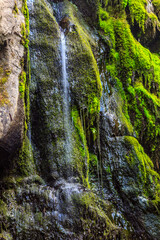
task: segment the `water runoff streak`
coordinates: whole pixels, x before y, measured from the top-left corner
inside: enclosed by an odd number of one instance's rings
[[[66,162],[70,162],[71,160],[71,124],[69,110],[69,93],[68,88],[69,86],[67,74],[66,59],[66,42],[65,35],[62,29],[61,34],[61,49],[62,67],[62,75],[63,93],[63,107],[64,121],[65,139],[65,149],[66,153],[65,154]]]

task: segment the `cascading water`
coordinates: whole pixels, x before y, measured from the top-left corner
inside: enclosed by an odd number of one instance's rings
[[[63,107],[64,121],[65,139],[65,153],[66,163],[71,161],[71,125],[69,113],[69,92],[68,88],[69,86],[67,74],[66,56],[66,42],[65,35],[63,30],[61,30],[61,49],[62,67],[62,75],[63,93]]]

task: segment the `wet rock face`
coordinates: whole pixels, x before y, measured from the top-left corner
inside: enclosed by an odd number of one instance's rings
[[[150,164],[148,157],[144,152],[137,140],[132,136],[128,136],[128,132],[124,131],[123,123],[119,122],[116,128],[116,119],[114,114],[109,111],[110,108],[106,111],[101,112],[100,125],[101,156],[102,160],[101,179],[102,177],[104,191],[105,193],[105,198],[115,202],[118,209],[122,211],[125,216],[126,216],[127,220],[131,222],[133,227],[134,227],[135,239],[158,239],[159,233],[160,235],[159,226],[160,216],[152,204],[151,199],[153,200],[156,194],[154,190],[155,183],[150,182],[149,178],[151,177],[150,170],[145,173],[146,169],[150,169]],[[149,227],[148,219],[152,211],[152,217],[155,221],[152,221],[152,227]]]
[[[72,123],[68,126],[71,130],[72,148],[71,159],[66,164],[65,153],[66,130],[64,128],[64,89],[62,75],[62,60],[60,31],[63,29],[66,34],[66,61],[70,95],[67,100],[69,105],[69,118],[71,121],[71,115],[72,107],[87,109],[90,102],[95,101],[95,106],[93,106],[93,112],[97,110],[101,92],[101,87],[97,64],[92,51],[92,45],[96,46],[95,41],[83,24],[82,18],[78,19],[80,15],[76,9],[76,7],[69,2],[63,3],[57,3],[54,7],[46,1],[37,0],[33,3],[28,4],[30,11],[30,32],[31,72],[31,102],[32,134],[33,144],[35,147],[35,156],[39,170],[49,182],[55,181],[59,176],[63,177],[67,174],[67,170],[70,172],[72,168],[71,163],[73,160],[77,165],[77,159],[80,159],[82,166],[85,158],[82,154],[78,142],[79,136]],[[71,26],[71,31],[68,30]],[[60,21],[60,27],[58,24]]]
[[[160,234],[159,225],[160,219],[158,211],[159,197],[159,176],[153,169],[153,163],[145,153],[143,148],[136,139],[132,126],[125,115],[123,109],[125,102],[115,84],[115,79],[110,78],[106,68],[106,64],[111,46],[108,47],[109,37],[90,28],[96,21],[96,1],[89,0],[71,1],[27,0],[30,14],[30,57],[31,67],[30,108],[31,126],[28,126],[27,141],[23,143],[23,150],[17,159],[20,170],[29,163],[30,168],[26,171],[17,171],[14,166],[12,172],[0,180],[0,237],[9,240],[38,240],[62,240],[97,240],[130,239],[157,240]],[[7,83],[11,80],[14,73],[14,80],[18,79],[18,75],[21,71],[19,61],[23,51],[20,41],[21,37],[18,25],[23,17],[20,12],[21,3],[13,1],[12,8],[6,7],[7,11],[1,20],[3,20],[0,38],[0,56],[2,63],[0,74],[3,90],[0,94],[0,98],[4,97],[3,104],[0,108],[8,114],[0,113],[0,117],[8,116],[3,122],[2,127],[0,151],[3,160],[8,159],[9,152],[13,150],[13,142],[15,147],[20,137],[20,126],[23,115],[21,99],[14,104],[10,104],[10,97]],[[70,129],[71,149],[70,158],[66,160],[67,134],[67,127]],[[62,68],[66,64],[67,85],[65,90]],[[10,18],[7,12],[13,13],[13,20],[5,28],[5,22]],[[16,120],[16,113],[19,106],[22,113]],[[11,57],[14,52],[17,60],[13,63]],[[64,97],[66,93],[68,103],[64,105]],[[3,8],[3,14],[5,11],[4,7],[10,2],[4,1]],[[65,127],[65,119],[67,115],[69,124]],[[66,105],[69,113],[64,114]],[[0,162],[0,170],[5,164]],[[18,99],[16,91],[12,94]],[[15,109],[15,115],[10,111]],[[67,33],[64,40],[64,32]],[[66,61],[64,65],[64,54]]]
[[[31,105],[32,135],[33,143],[35,147],[35,151],[34,152],[38,169],[49,182],[55,181],[59,174],[57,171],[57,164],[61,165],[63,161],[64,147],[63,149],[64,136],[62,104],[63,101],[62,96],[61,82],[62,76],[61,65],[60,42],[60,30],[53,14],[52,6],[46,1],[36,0],[33,4],[29,2],[28,6],[30,11],[30,41],[31,63],[31,86],[30,90],[31,96]]]
[[[21,140],[22,129],[24,114],[22,101],[20,100],[19,93],[19,76],[22,70],[20,62],[22,60],[24,53],[24,48],[21,42],[22,35],[21,34],[21,24],[24,23],[24,17],[21,11],[22,6],[22,2],[18,0],[19,1],[10,0],[12,1],[4,1],[2,0],[0,4],[0,147],[4,148],[7,152],[12,153],[16,148],[19,144]]]
[[[67,16],[64,16],[61,20],[59,24],[60,26],[63,30],[66,36],[69,32],[70,31],[71,31],[75,25],[72,23],[70,18],[66,15]]]
[[[105,208],[105,211],[103,209],[97,209],[96,204],[98,200],[91,192],[85,191],[81,184],[74,182],[72,178],[67,183],[64,179],[60,179],[54,187],[45,186],[42,180],[37,175],[22,179],[17,179],[19,183],[13,178],[9,179],[5,186],[6,191],[2,194],[1,203],[0,216],[0,220],[2,224],[2,229],[0,233],[0,237],[7,237],[4,239],[15,239],[19,240],[30,239],[45,239],[52,240],[54,239],[59,240],[63,239],[68,240],[79,240],[84,239],[88,240],[96,238],[97,239],[105,239],[105,233],[109,237],[106,239],[114,239],[111,237],[122,237],[127,240],[125,232],[123,232],[120,226],[117,228],[105,214],[106,210],[109,216],[116,216],[115,209],[108,203],[99,202],[99,205]],[[120,218],[123,222],[123,218],[119,215],[119,220],[115,221],[115,223],[120,223]],[[4,187],[2,182],[0,182],[0,188]],[[8,228],[10,233],[7,236]],[[9,184],[11,188],[7,190]],[[112,217],[110,218],[114,221]]]

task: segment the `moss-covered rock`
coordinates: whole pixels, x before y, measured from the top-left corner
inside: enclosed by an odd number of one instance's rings
[[[10,167],[10,171],[3,173],[0,184],[1,190],[0,213],[0,237],[8,239],[64,239],[68,240],[93,239],[158,239],[160,232],[160,218],[159,214],[160,204],[159,149],[159,119],[160,103],[159,80],[160,60],[157,48],[157,55],[145,47],[158,39],[159,24],[158,7],[158,2],[153,1],[153,5],[146,0],[82,1],[57,1],[35,0],[28,2],[30,14],[30,31],[31,75],[30,94],[31,108],[29,102],[29,82],[30,76],[28,47],[29,17],[26,1],[23,1],[22,11],[26,20],[21,26],[21,44],[25,47],[26,55],[21,61],[22,70],[19,79],[20,100],[25,108],[25,119],[23,140],[20,149]],[[62,30],[65,34],[67,83],[64,87],[64,82],[62,70]],[[1,87],[5,85],[8,80],[8,72],[0,67]],[[17,1],[13,7],[14,18],[19,15]],[[1,156],[5,157],[5,151]],[[152,33],[153,37],[149,39]]]

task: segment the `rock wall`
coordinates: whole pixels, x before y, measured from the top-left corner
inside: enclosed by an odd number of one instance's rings
[[[22,5],[22,1],[1,1],[0,6],[0,17],[1,15],[0,24],[0,151],[2,155],[0,162],[1,170],[5,164],[3,158],[8,158],[8,156],[12,154],[20,144],[22,139],[23,126],[24,118],[24,114],[23,103],[20,97],[19,90],[19,77],[22,71],[22,65],[21,63],[24,56],[24,47],[21,43],[22,38],[21,27],[25,22],[25,18],[21,11]]]
[[[153,0],[153,4],[143,1],[134,0],[128,1],[64,1],[28,0],[29,16],[26,1],[20,2],[16,1],[12,4],[5,1],[2,6],[9,6],[9,11],[12,16],[11,26],[15,26],[13,41],[8,41],[10,34],[5,38],[4,30],[0,31],[3,41],[0,53],[8,56],[16,50],[16,59],[3,56],[1,75],[2,93],[5,97],[2,103],[2,109],[20,109],[21,114],[18,120],[10,115],[10,128],[1,128],[5,134],[1,141],[3,150],[0,154],[2,169],[6,169],[0,179],[0,227],[0,237],[4,239],[63,239],[67,240],[94,239],[159,239],[160,229],[159,203],[160,199],[159,152],[159,63],[158,46],[156,52],[152,54],[154,42],[158,42],[159,30],[158,2]],[[17,73],[14,81],[17,87],[17,95],[13,94],[17,102],[12,106],[9,99],[13,86],[9,84],[11,91],[7,87],[13,72]],[[65,35],[67,85],[64,84],[63,77],[62,30]],[[28,52],[28,16],[30,21],[30,60]],[[12,62],[17,63],[17,72],[4,67]],[[1,21],[8,15],[3,11],[2,16]],[[5,158],[9,158],[9,164],[4,164]],[[13,138],[5,137],[14,132]],[[30,106],[29,103],[29,81],[30,83]],[[4,22],[1,27],[6,28]],[[14,154],[15,147],[18,151]],[[17,125],[12,124],[15,120]]]

